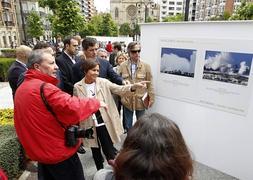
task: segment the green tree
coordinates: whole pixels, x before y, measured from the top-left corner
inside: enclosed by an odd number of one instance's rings
[[[37,39],[44,34],[44,31],[43,24],[41,20],[39,15],[34,11],[30,12],[27,18],[27,31],[28,35]]]
[[[85,27],[84,25],[80,33],[80,35],[85,36],[91,35],[108,36],[116,36],[118,35],[118,31],[116,23],[113,21],[111,15],[108,13],[102,13],[92,17],[90,21],[86,23]]]
[[[170,16],[165,17],[162,21],[165,22],[174,22],[183,21],[184,19],[184,15],[182,14],[176,14],[178,15]]]
[[[131,35],[132,31],[130,27],[130,24],[128,23],[124,23],[120,25],[119,32],[120,35]]]
[[[83,37],[87,36],[98,35],[101,27],[102,23],[103,20],[101,15],[96,15],[92,17],[91,20],[86,23],[83,27],[80,32],[80,35]]]
[[[251,2],[246,3],[245,1],[241,3],[241,5],[229,19],[230,20],[253,20],[253,3]]]
[[[57,34],[62,36],[66,36],[75,34],[85,27],[82,27],[85,25],[84,18],[81,14],[80,8],[75,0],[63,0],[65,1],[59,0],[40,0],[39,3],[42,7],[48,6],[54,13],[53,15],[49,17],[52,26],[52,30],[55,36]]]
[[[229,20],[230,16],[231,16],[229,12],[225,11],[223,14],[223,15],[216,16],[211,18],[210,20],[212,21],[216,21]]]
[[[58,10],[59,7],[58,6],[58,1],[61,1],[59,0],[38,0],[39,6],[44,7],[48,6],[50,10],[51,9],[54,13]]]
[[[102,27],[99,30],[98,35],[105,36],[117,36],[118,34],[118,29],[116,23],[113,21],[111,16],[110,13],[103,13],[102,16],[102,23],[100,27]]]

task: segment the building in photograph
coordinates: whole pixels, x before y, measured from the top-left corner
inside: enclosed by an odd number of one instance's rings
[[[19,39],[19,35],[16,17],[16,4],[14,0],[2,0],[0,6],[0,15],[1,13],[0,22],[0,48],[8,48],[18,46],[16,45],[20,43]]]

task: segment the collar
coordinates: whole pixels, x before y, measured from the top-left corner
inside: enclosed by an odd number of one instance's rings
[[[26,68],[27,68],[26,64],[17,59],[16,58],[16,62],[20,63],[22,65]]]
[[[74,56],[72,58],[66,51],[62,51],[72,60],[70,61],[75,61]]]
[[[57,85],[58,81],[59,83],[58,79],[55,78],[39,71],[34,69],[28,69],[28,70],[25,75],[25,79],[38,79],[45,82],[53,84],[53,85]]]

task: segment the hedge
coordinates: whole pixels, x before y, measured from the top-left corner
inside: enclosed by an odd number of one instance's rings
[[[16,56],[16,49],[2,49],[1,51],[1,55],[2,57],[11,58],[15,58]]]
[[[9,80],[7,80],[8,70],[11,65],[15,60],[14,58],[0,58],[0,82],[4,82]]]
[[[14,179],[21,175],[24,166],[23,161],[24,163],[23,157],[24,157],[22,148],[17,138],[15,131],[13,119],[13,110],[11,109],[0,109],[0,168],[2,168],[6,173],[9,179]]]

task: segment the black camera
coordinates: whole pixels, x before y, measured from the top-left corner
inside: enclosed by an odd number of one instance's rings
[[[70,147],[74,147],[77,143],[78,142],[78,138],[86,138],[91,139],[95,138],[93,136],[93,129],[91,128],[84,130],[86,129],[83,129],[76,125],[71,125],[73,126],[68,127],[66,131],[65,130],[66,142],[66,146]]]

